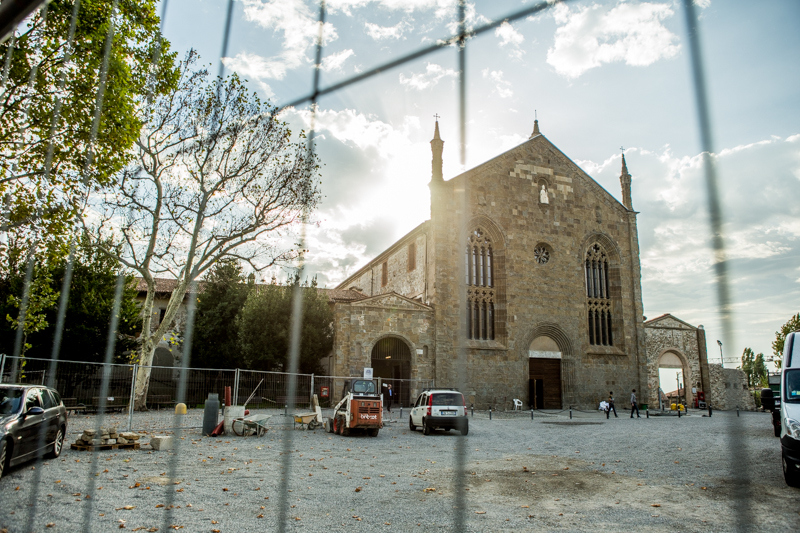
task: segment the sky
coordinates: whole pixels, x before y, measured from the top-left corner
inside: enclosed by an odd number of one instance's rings
[[[644,310],[649,319],[668,313],[706,329],[710,362],[720,362],[718,339],[723,339],[717,308],[706,193],[682,2],[671,0],[644,2],[616,0],[560,4],[470,40],[466,52],[466,163],[458,160],[458,53],[450,46],[320,99],[316,120],[317,150],[322,162],[322,201],[307,234],[307,274],[316,275],[321,286],[335,286],[429,216],[430,144],[437,113],[444,142],[444,175],[447,180],[527,140],[537,115],[541,132],[615,197],[620,200],[620,147],[624,147],[632,182],[633,205],[638,214]],[[696,0],[709,99],[732,293],[734,335],[722,345],[727,367],[738,363],[745,346],[769,356],[776,330],[800,309],[800,65],[800,1]],[[319,6],[303,0],[235,0],[227,56],[220,57],[227,0],[170,0],[166,10],[163,32],[180,55],[194,47],[215,73],[222,60],[227,73],[236,71],[261,96],[280,106],[310,92]],[[328,0],[320,86],[330,85],[430,44],[457,31],[455,0]],[[495,0],[467,2],[468,23],[476,27],[534,3]],[[310,126],[309,107],[301,106],[282,113],[295,132]]]

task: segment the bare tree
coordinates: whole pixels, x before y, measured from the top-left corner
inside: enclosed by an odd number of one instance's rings
[[[181,64],[181,76],[177,89],[153,102],[146,111],[145,124],[136,143],[136,162],[120,175],[117,187],[108,190],[87,209],[85,229],[106,252],[140,275],[147,284],[147,295],[142,311],[142,329],[139,363],[146,367],[152,363],[155,348],[168,331],[187,292],[200,276],[220,259],[233,258],[246,262],[256,271],[294,259],[300,251],[286,244],[295,225],[300,223],[304,212],[314,208],[319,200],[317,160],[306,153],[303,132],[295,142],[287,125],[276,118],[274,107],[257,99],[235,74],[224,80],[211,80],[206,70],[192,71],[195,57],[193,53]],[[151,323],[157,275],[173,275],[177,281],[161,322],[156,327]],[[135,407],[145,409],[150,368],[140,368],[136,383]],[[103,246],[102,238],[112,236],[123,243],[122,254]]]

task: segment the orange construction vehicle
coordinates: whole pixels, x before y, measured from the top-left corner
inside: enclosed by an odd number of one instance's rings
[[[346,436],[352,431],[364,429],[370,437],[377,437],[382,426],[382,414],[383,408],[381,395],[378,394],[375,382],[371,380],[354,380],[351,388],[334,408],[333,416],[326,421],[326,430],[330,433],[334,433]]]

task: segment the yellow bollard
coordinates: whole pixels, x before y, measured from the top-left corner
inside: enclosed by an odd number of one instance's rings
[[[177,403],[175,409],[175,414],[181,415],[185,415],[187,412],[187,408],[185,403]]]
[[[674,411],[675,410],[677,410],[677,405],[674,403],[672,403],[670,407],[670,409]]]

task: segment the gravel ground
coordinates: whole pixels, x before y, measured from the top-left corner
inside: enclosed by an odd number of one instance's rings
[[[246,532],[276,529],[280,512],[283,438],[292,436],[286,513],[288,530],[329,531],[374,531],[453,530],[455,511],[455,451],[460,438],[457,432],[437,432],[429,437],[408,430],[407,409],[401,420],[396,409],[377,438],[362,436],[339,437],[322,431],[284,430],[282,412],[274,412],[267,436],[206,438],[196,429],[187,430],[176,454],[149,449],[99,452],[94,466],[92,453],[66,449],[59,459],[32,462],[9,470],[0,483],[0,531],[24,532],[35,475],[41,475],[33,531],[76,531],[86,511],[91,518],[91,531],[157,531]],[[716,412],[709,418],[693,412],[691,416],[630,419],[625,412],[607,421],[602,413],[586,413],[538,415],[532,422],[529,413],[494,413],[491,421],[485,411],[470,419],[470,435],[464,439],[466,472],[465,531],[530,530],[595,531],[733,531],[739,515],[748,530],[787,531],[800,529],[800,490],[787,487],[782,479],[779,440],[772,436],[769,414]],[[140,442],[147,443],[151,434],[168,434],[174,415],[165,411],[136,414],[134,427],[144,434]],[[71,416],[67,436],[73,442],[85,427],[94,427],[94,416]],[[184,422],[188,426],[201,426],[203,412],[191,409]],[[127,415],[111,415],[106,424],[127,428]],[[98,472],[94,497],[86,498],[93,466]],[[171,458],[177,458],[176,480],[166,479]]]

